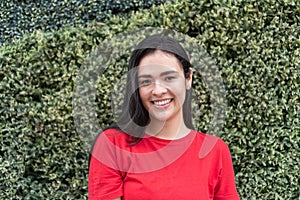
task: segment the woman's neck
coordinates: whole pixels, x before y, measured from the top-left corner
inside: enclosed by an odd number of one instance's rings
[[[146,133],[153,136],[164,139],[177,139],[185,136],[191,131],[185,124],[183,118],[180,120],[160,121],[153,119],[151,121],[147,127],[146,129]]]

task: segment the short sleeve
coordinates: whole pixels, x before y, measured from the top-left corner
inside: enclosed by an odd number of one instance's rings
[[[107,138],[106,134],[101,133],[98,137],[94,145],[91,157],[89,166],[88,187],[88,200],[109,200],[123,196],[123,186],[122,175],[115,165],[116,158],[113,146],[115,146],[108,143],[110,142]]]
[[[215,189],[215,196],[214,200],[238,200],[240,199],[238,194],[236,188],[234,173],[234,172],[231,155],[230,156],[230,151],[226,143],[221,140],[221,161],[221,167],[219,175],[219,179]]]

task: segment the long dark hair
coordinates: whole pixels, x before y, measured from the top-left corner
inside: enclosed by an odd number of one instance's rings
[[[144,134],[145,129],[150,119],[148,111],[144,107],[141,101],[138,88],[137,71],[137,67],[139,64],[141,59],[145,56],[152,53],[156,50],[160,50],[174,55],[178,60],[180,62],[183,69],[185,78],[188,78],[190,75],[190,69],[192,66],[189,61],[189,59],[185,51],[178,41],[175,40],[168,36],[161,34],[157,34],[148,37],[141,41],[137,46],[131,55],[128,65],[128,71],[125,95],[123,101],[122,112],[117,120],[117,124],[110,127],[118,129],[132,136],[132,140],[129,141],[133,144],[135,144],[140,141]],[[191,89],[187,90],[183,107],[183,116],[185,125],[190,129],[194,129],[192,122],[191,106],[192,94],[192,86]]]

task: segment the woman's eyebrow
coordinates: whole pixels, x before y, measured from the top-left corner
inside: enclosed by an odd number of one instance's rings
[[[178,74],[178,71],[170,70],[171,71],[166,71],[161,73],[160,76],[163,76],[171,74]]]
[[[171,70],[169,71],[165,71],[161,73],[160,72],[160,76],[163,76],[171,74],[178,74],[178,71]],[[138,78],[150,78],[153,76],[149,74],[141,74],[143,75],[139,75]]]
[[[146,74],[141,74],[143,75],[139,75],[138,78],[151,78],[153,76]]]

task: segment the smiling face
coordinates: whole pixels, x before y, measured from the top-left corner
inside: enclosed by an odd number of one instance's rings
[[[177,58],[172,54],[158,50],[157,50],[152,53],[148,54],[141,59],[138,68],[138,74],[139,92],[141,100],[143,105],[150,114],[151,121],[156,121],[156,120],[165,122],[174,121],[174,123],[183,123],[182,107],[185,99],[186,90],[190,87],[192,79],[192,72],[188,78],[184,78],[184,73],[181,65]]]

